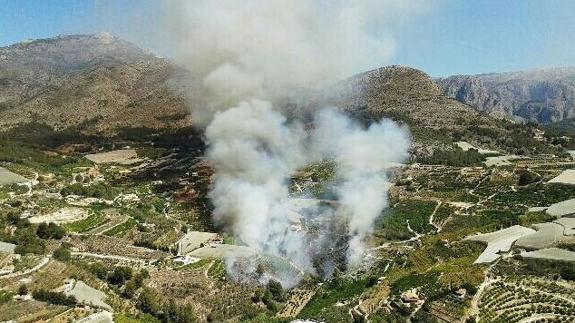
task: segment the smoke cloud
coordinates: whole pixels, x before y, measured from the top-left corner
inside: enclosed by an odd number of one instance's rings
[[[322,89],[357,72],[380,65],[393,55],[396,43],[384,29],[377,27],[400,11],[404,14],[413,11],[413,2],[408,6],[405,1],[384,1],[234,0],[183,0],[169,2],[166,23],[174,41],[177,60],[194,75],[188,97],[195,124],[205,129],[208,146],[207,155],[215,170],[214,184],[210,195],[215,208],[213,220],[228,227],[240,242],[256,250],[258,254],[279,257],[308,272],[316,272],[316,256],[331,238],[320,233],[336,223],[342,223],[347,241],[347,261],[349,268],[360,266],[364,250],[364,241],[372,231],[373,223],[387,205],[388,182],[386,172],[393,164],[403,161],[407,156],[409,137],[407,131],[386,120],[364,127],[351,120],[335,108],[316,107],[311,126],[298,119],[298,114],[290,111],[290,119],[282,108],[301,91]],[[310,216],[318,223],[324,223],[318,235],[294,229],[289,219],[290,205],[289,178],[298,168],[324,160],[334,161],[336,168],[335,192],[338,200],[337,207],[315,209]],[[292,286],[296,281],[283,279],[284,286]],[[327,259],[323,265],[334,263]]]
[[[340,211],[348,220],[350,238],[348,252],[348,263],[353,267],[359,266],[363,252],[363,239],[372,232],[373,223],[387,205],[387,192],[390,185],[387,179],[386,171],[396,164],[406,159],[410,141],[404,129],[398,127],[389,120],[373,123],[366,129],[353,122],[345,116],[333,110],[325,110],[319,112],[316,119],[313,150],[320,153],[322,157],[334,160],[337,166],[337,176],[343,181],[335,188],[342,206]]]

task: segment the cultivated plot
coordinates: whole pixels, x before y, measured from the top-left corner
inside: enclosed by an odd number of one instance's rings
[[[138,163],[144,160],[138,157],[137,152],[131,149],[127,149],[125,150],[117,150],[103,153],[89,154],[84,157],[97,164],[110,164],[112,163],[117,164],[128,165]]]

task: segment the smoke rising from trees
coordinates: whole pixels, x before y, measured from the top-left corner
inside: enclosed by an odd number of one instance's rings
[[[406,130],[389,121],[377,122],[366,128],[353,121],[333,107],[316,106],[311,127],[306,127],[291,111],[289,119],[279,103],[287,97],[292,97],[302,89],[315,90],[326,87],[361,70],[379,65],[393,54],[395,43],[383,30],[373,33],[373,24],[378,19],[385,19],[390,13],[385,8],[408,10],[403,1],[359,1],[251,0],[239,1],[183,0],[170,3],[166,23],[175,42],[178,62],[188,68],[194,76],[188,96],[192,115],[197,126],[204,128],[208,145],[207,155],[215,170],[215,180],[210,196],[215,207],[214,220],[228,227],[238,240],[261,253],[288,259],[299,268],[314,273],[313,258],[319,247],[304,230],[293,230],[288,219],[289,184],[287,180],[298,168],[324,160],[333,160],[336,165],[337,184],[335,190],[340,203],[336,210],[321,210],[313,217],[344,220],[348,238],[347,260],[350,267],[358,266],[363,255],[365,238],[372,232],[373,223],[387,205],[388,183],[385,172],[394,163],[399,163],[407,157],[409,136]],[[293,285],[293,281],[281,281],[286,285]]]

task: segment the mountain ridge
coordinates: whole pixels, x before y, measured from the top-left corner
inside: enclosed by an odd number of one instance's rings
[[[90,132],[108,134],[113,133],[122,126],[159,128],[176,127],[190,124],[186,106],[183,99],[172,94],[167,83],[178,71],[171,62],[148,53],[134,45],[108,34],[96,34],[94,35],[72,35],[15,44],[7,47],[0,48],[0,84],[4,85],[0,89],[0,127],[7,128],[38,119],[55,128],[64,128],[88,123]]]
[[[575,67],[557,67],[552,68],[500,73],[494,73],[471,75],[457,75],[435,79],[445,95],[472,106],[481,111],[497,117],[509,118],[524,122],[534,122],[545,124],[575,118]]]
[[[0,82],[8,85],[0,89],[0,129],[6,130],[33,122],[41,122],[57,130],[72,128],[84,134],[111,137],[126,130],[146,128],[153,132],[190,127],[193,122],[184,92],[191,73],[167,59],[157,57],[129,43],[107,34],[65,36],[17,44],[0,49]],[[520,129],[507,121],[496,120],[466,104],[445,96],[434,80],[423,71],[404,66],[387,66],[355,75],[320,93],[307,93],[285,103],[296,118],[321,106],[336,106],[367,124],[386,117],[409,126],[413,136],[415,150],[425,155],[437,148],[454,149],[453,140],[466,140],[484,148],[515,152],[524,146],[517,137],[531,137],[530,130]]]

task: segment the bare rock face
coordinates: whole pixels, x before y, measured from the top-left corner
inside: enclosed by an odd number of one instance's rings
[[[190,123],[182,97],[174,96],[168,87],[168,81],[180,71],[168,61],[149,54],[129,42],[120,40],[109,34],[102,33],[95,35],[60,36],[56,38],[19,43],[8,47],[0,48],[0,128],[7,129],[19,124],[35,121],[45,123],[55,128],[79,127],[85,133],[112,134],[122,128],[145,127],[154,128],[177,127]]]
[[[575,117],[575,68],[556,68],[552,69],[495,74],[467,75],[453,76],[436,80],[444,94],[459,101],[473,106],[478,110],[489,114],[545,124]]]

